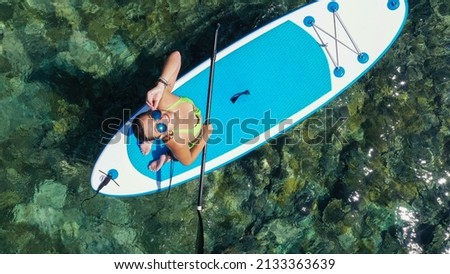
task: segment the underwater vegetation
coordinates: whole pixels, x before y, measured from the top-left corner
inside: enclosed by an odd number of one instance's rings
[[[102,130],[102,121],[109,117],[122,118],[125,109],[135,110],[142,105],[145,92],[156,80],[165,55],[175,48],[182,52],[184,74],[209,56],[214,22],[223,21],[219,46],[224,47],[258,27],[308,1],[302,0],[258,1],[227,0],[221,1],[27,0],[16,1],[0,0],[0,210],[0,253],[195,253],[197,183],[193,182],[172,189],[169,197],[164,193],[134,198],[121,199],[99,196],[82,203],[94,194],[89,183],[92,167],[103,146],[100,141],[110,135]],[[204,198],[205,250],[212,253],[450,253],[450,4],[443,0],[410,0],[410,14],[404,30],[392,48],[369,73],[325,108],[284,135],[230,165],[208,175]],[[344,120],[340,127],[333,127],[340,117]],[[324,137],[320,143],[314,142],[316,136]]]

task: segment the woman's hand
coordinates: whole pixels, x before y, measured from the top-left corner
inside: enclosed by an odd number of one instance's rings
[[[157,109],[158,106],[160,101],[163,96],[164,91],[165,87],[162,83],[158,83],[156,86],[147,92],[146,102],[150,109],[154,110]]]

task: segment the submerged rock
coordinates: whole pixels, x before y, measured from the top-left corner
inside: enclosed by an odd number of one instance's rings
[[[3,56],[0,55],[0,74],[3,73],[5,73],[11,71],[12,67],[11,64],[10,64],[8,59]]]
[[[25,2],[28,6],[30,8],[34,10],[41,11],[39,12],[49,13],[53,11],[54,11],[54,5],[52,0],[26,0]]]
[[[42,184],[40,185],[37,192],[35,192],[33,201],[35,205],[42,207],[48,207],[56,209],[62,209],[64,205],[67,193],[67,188],[66,186],[51,180],[47,180]]]
[[[14,213],[14,219],[15,223],[25,223],[38,226],[41,229],[46,233],[50,235],[57,235],[63,223],[64,215],[62,209],[64,205],[66,197],[67,187],[51,180],[46,180],[39,186],[34,195],[33,202],[28,204],[20,204],[15,207],[13,211]]]

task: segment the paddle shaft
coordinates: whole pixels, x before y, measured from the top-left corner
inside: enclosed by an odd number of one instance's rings
[[[218,33],[220,26],[218,22],[215,32],[214,37],[214,42],[213,51],[211,59],[210,71],[207,101],[205,119],[205,124],[210,124],[210,116],[212,97],[214,77],[215,65],[217,51],[217,47]],[[202,211],[203,189],[205,178],[205,169],[207,149],[207,145],[206,143],[203,149],[201,165],[200,178],[200,183],[198,196],[197,207],[197,211]]]

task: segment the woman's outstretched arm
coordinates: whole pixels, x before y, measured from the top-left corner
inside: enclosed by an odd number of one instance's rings
[[[175,51],[170,54],[166,61],[161,74],[155,87],[149,90],[147,93],[146,104],[152,109],[156,109],[158,106],[161,100],[164,100],[164,97],[170,97],[172,91],[180,69],[181,65],[181,56],[179,52]]]

